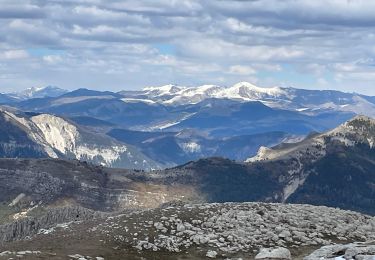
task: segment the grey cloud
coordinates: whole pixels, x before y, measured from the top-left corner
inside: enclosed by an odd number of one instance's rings
[[[284,1],[272,0],[244,1],[223,0],[221,1],[208,1],[208,6],[215,10],[216,14],[226,16],[239,17],[244,20],[250,21],[255,24],[267,24],[277,27],[284,26],[292,28],[306,28],[306,26],[320,26],[321,29],[327,26],[347,26],[351,27],[362,26],[366,27],[375,25],[375,18],[372,11],[375,7],[375,3],[371,1],[361,0],[354,1],[348,0],[333,0],[321,1],[299,0],[282,0]]]
[[[28,48],[38,46],[42,46],[51,47],[59,45],[60,40],[59,37],[59,33],[53,29],[45,26],[44,22],[39,20],[31,22],[26,20],[19,19],[15,19],[1,25],[0,31],[4,36],[6,42],[11,46],[21,48]]]
[[[22,60],[6,61],[4,74],[14,75],[14,71],[20,72],[26,78],[12,84],[28,84],[32,82],[68,86],[76,81],[88,87],[98,87],[107,80],[106,85],[119,89],[125,81],[135,87],[173,82],[186,84],[205,83],[216,83],[229,84],[237,80],[250,80],[262,82],[261,72],[272,72],[283,73],[285,65],[302,75],[323,76],[328,73],[339,81],[330,80],[334,87],[339,88],[344,85],[354,84],[362,77],[367,86],[371,85],[374,66],[363,62],[355,63],[355,70],[346,73],[342,70],[349,67],[356,61],[365,59],[374,60],[375,20],[375,2],[362,0],[353,1],[339,0],[255,0],[251,1],[209,0],[201,1],[195,0],[161,1],[147,0],[134,1],[126,0],[27,0],[20,2],[5,0],[0,10],[0,30],[0,50],[27,50],[36,47],[41,48],[64,49],[64,53],[51,53],[41,57],[26,57]],[[287,82],[290,86],[299,82],[292,78]],[[0,85],[13,82],[0,80]],[[63,77],[61,73],[68,73],[71,77]]]
[[[33,5],[24,5],[10,4],[2,3],[0,7],[0,19],[41,19],[45,17],[45,13],[40,7]]]

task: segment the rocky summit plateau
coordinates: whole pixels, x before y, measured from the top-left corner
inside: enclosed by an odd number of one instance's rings
[[[23,227],[25,234],[19,233],[19,225],[1,226],[0,231],[4,234],[0,248],[0,259],[21,258],[31,259],[227,259],[373,259],[368,257],[374,253],[374,243],[366,242],[375,240],[375,218],[350,211],[319,206],[264,203],[234,203],[192,204],[170,203],[154,209],[129,211],[113,214],[92,214],[76,211],[77,219],[71,218],[64,223],[54,226],[31,221],[29,225],[39,226],[33,232]],[[17,231],[18,237],[11,236]]]

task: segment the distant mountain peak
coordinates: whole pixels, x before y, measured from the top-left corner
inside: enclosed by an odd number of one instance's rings
[[[169,85],[165,85],[158,87],[147,87],[142,90],[144,91],[158,96],[174,94],[184,89],[186,89],[186,87],[179,86],[172,84],[167,84]]]
[[[193,104],[198,103],[206,99],[216,98],[237,100],[244,101],[250,101],[266,99],[275,99],[281,97],[286,97],[290,96],[287,91],[279,87],[265,88],[267,87],[259,87],[248,82],[240,82],[232,86],[226,87],[215,85],[205,85],[190,87],[173,85],[173,84],[156,87],[148,87],[143,89],[143,93],[151,99],[155,101],[170,105],[189,104]]]
[[[235,84],[230,88],[237,89],[244,88],[248,90],[256,91],[257,92],[270,94],[273,93],[284,93],[284,91],[279,87],[260,87],[248,82],[240,82]]]
[[[114,97],[112,98],[118,97],[118,98],[122,97],[120,94],[109,91],[103,91],[93,90],[85,88],[80,88],[69,92],[68,92],[62,95],[62,97],[70,97],[89,96],[103,96]]]
[[[64,94],[68,92],[67,90],[54,86],[47,86],[43,87],[34,87],[28,88],[22,91],[11,94],[13,96],[19,99],[43,98],[48,97],[57,97]]]
[[[217,93],[217,97],[235,99],[241,99],[246,101],[251,100],[259,100],[271,98],[276,98],[282,96],[286,96],[289,94],[282,89],[278,87],[267,88],[265,87],[259,87],[247,82],[240,82],[228,88],[224,88],[221,92]]]

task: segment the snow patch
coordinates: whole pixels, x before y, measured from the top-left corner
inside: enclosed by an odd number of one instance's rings
[[[147,87],[142,90],[148,93],[146,94],[150,94],[158,96],[169,95],[176,93],[184,89],[186,89],[186,87],[178,86],[170,84],[169,85],[165,85],[160,87]]]
[[[196,113],[191,113],[182,117],[181,119],[173,121],[165,122],[163,122],[157,125],[150,127],[151,130],[162,130],[171,127],[175,125],[177,125],[183,121],[191,117],[197,113],[195,112]]]
[[[150,104],[155,104],[156,102],[149,99],[145,99],[129,98],[122,98],[121,100],[126,103],[135,103],[140,102]]]
[[[261,99],[267,97],[279,97],[285,95],[287,95],[287,92],[278,87],[268,88],[261,88],[247,82],[241,82],[231,86],[233,87],[223,89],[223,90],[215,95],[215,97],[220,98],[238,99],[251,100],[256,100]]]
[[[120,158],[121,154],[122,154],[127,151],[127,147],[125,146],[112,146],[111,148],[107,148],[97,147],[99,148],[83,146],[79,146],[73,150],[74,153],[79,160],[86,160],[88,159],[93,160],[99,157],[103,159],[105,165],[108,166]]]
[[[187,143],[182,143],[178,145],[187,153],[197,153],[201,152],[201,147],[198,143],[194,142],[191,142]]]

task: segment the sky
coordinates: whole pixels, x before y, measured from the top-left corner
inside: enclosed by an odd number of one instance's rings
[[[0,92],[16,91],[30,87],[52,85],[67,89],[85,88],[115,91],[137,89],[147,86],[158,86],[166,84],[191,85],[215,84],[228,86],[241,81],[247,81],[262,87],[280,86],[313,89],[331,89],[375,95],[375,1],[363,0],[210,0],[57,0],[0,0]]]

